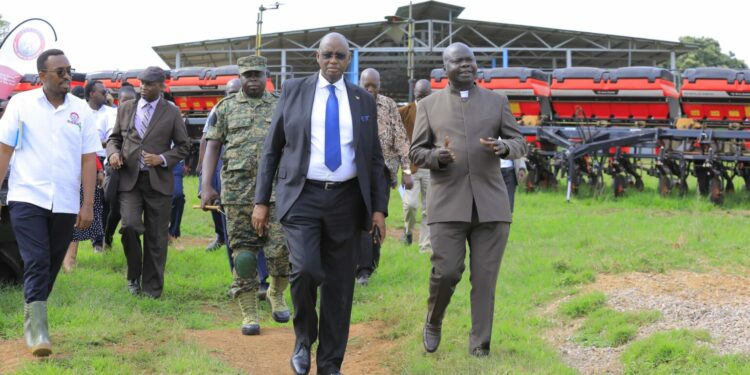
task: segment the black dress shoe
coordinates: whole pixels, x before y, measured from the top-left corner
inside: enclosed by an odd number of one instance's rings
[[[370,275],[366,273],[363,273],[359,275],[356,280],[356,283],[361,286],[367,286],[369,282]]]
[[[225,245],[224,241],[217,237],[206,247],[206,251],[211,252],[219,249],[220,248]]]
[[[139,295],[141,291],[141,288],[140,283],[138,279],[134,279],[132,280],[128,280],[128,291],[133,295]]]
[[[485,348],[480,346],[481,347],[476,347],[470,350],[470,354],[475,357],[487,357],[489,354],[489,348]]]
[[[437,325],[433,325],[429,323],[425,323],[423,330],[423,344],[425,349],[428,353],[432,353],[436,351],[440,343],[441,335],[441,326]]]
[[[300,375],[308,375],[310,368],[310,352],[308,347],[307,349],[304,345],[300,345],[299,347],[292,356],[290,362],[293,370],[295,374]]]

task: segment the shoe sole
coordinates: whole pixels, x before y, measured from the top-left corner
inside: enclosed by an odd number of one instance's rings
[[[242,327],[241,330],[242,334],[245,335],[249,336],[260,335],[260,328],[259,326],[257,327]]]
[[[51,348],[51,344],[40,344],[31,348],[31,352],[33,356],[38,357],[44,357],[49,356],[52,352]]]
[[[285,312],[287,313],[285,317],[278,317],[276,312],[273,312],[272,315],[273,320],[278,323],[287,323],[290,319],[290,315],[288,311]]]

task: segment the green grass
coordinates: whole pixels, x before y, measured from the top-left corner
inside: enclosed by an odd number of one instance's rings
[[[706,331],[679,330],[660,332],[630,345],[622,355],[626,375],[627,374],[750,374],[750,360],[747,356],[729,355],[722,356],[717,354],[706,345],[711,339]]]
[[[625,312],[620,312],[607,308],[601,308],[589,314],[576,336],[574,336],[574,340],[585,346],[604,347],[615,347],[623,345],[635,337],[639,327],[652,323],[659,319],[661,315],[659,311]]]
[[[558,311],[564,316],[571,318],[577,318],[585,316],[594,311],[604,306],[607,297],[601,292],[594,292],[572,298],[571,300],[561,304]]]
[[[683,198],[659,198],[651,178],[647,178],[646,191],[639,193],[629,189],[625,197],[614,199],[608,194],[597,197],[575,197],[567,204],[562,190],[516,195],[516,211],[497,286],[491,353],[488,358],[476,359],[467,354],[470,327],[470,290],[468,266],[447,310],[440,349],[434,354],[425,354],[421,341],[421,329],[424,322],[430,266],[429,256],[390,239],[383,247],[380,266],[367,288],[356,288],[352,322],[384,321],[383,339],[394,340],[395,347],[381,362],[397,374],[574,374],[544,337],[553,324],[542,312],[545,306],[564,296],[575,294],[582,285],[594,281],[599,273],[690,271],[718,270],[745,275],[750,264],[746,237],[749,200],[743,193],[728,197],[724,206],[716,207],[705,199],[691,193]],[[134,373],[238,373],[236,369],[210,355],[210,350],[193,344],[185,335],[185,329],[210,329],[236,327],[239,322],[237,307],[224,296],[231,280],[224,250],[207,254],[203,249],[211,239],[213,230],[209,214],[188,208],[197,202],[194,177],[185,179],[187,202],[181,235],[199,244],[181,251],[170,250],[165,278],[166,289],[161,300],[136,299],[127,294],[124,257],[118,240],[114,250],[104,255],[93,254],[88,243],[80,245],[78,270],[71,274],[61,274],[49,302],[52,333],[56,351],[64,355],[46,361],[30,363],[20,371],[25,374]],[[22,339],[22,292],[18,289],[0,288],[0,339]],[[746,369],[746,357],[710,357],[711,369]],[[399,195],[393,190],[388,228],[403,228]],[[280,326],[270,320],[267,304],[262,304],[263,327]],[[224,311],[235,320],[218,317],[216,311]],[[637,373],[660,373],[652,368]]]

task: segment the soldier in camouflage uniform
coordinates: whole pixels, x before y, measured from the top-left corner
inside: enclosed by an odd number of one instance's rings
[[[283,295],[288,283],[289,267],[288,252],[278,223],[270,224],[266,236],[260,237],[252,227],[251,220],[253,205],[253,195],[258,164],[277,98],[265,90],[266,78],[266,58],[259,56],[251,56],[238,59],[239,72],[242,84],[241,90],[224,98],[215,108],[216,122],[209,130],[206,136],[208,143],[202,166],[204,175],[212,175],[216,167],[221,147],[225,147],[221,177],[221,202],[227,218],[227,231],[235,267],[233,271],[234,279],[230,293],[239,303],[243,315],[242,330],[243,335],[256,335],[260,334],[257,293],[259,286],[256,264],[256,255],[261,249],[265,249],[271,281],[268,293],[273,319],[278,322],[287,322],[291,316]],[[211,185],[210,179],[204,179],[202,183],[201,204],[204,208],[218,200],[218,195]]]

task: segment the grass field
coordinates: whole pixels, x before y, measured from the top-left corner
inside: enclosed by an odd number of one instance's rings
[[[662,273],[672,270],[717,271],[744,275],[750,266],[750,254],[747,250],[747,225],[750,214],[750,200],[744,191],[728,198],[721,208],[692,193],[683,198],[660,198],[649,184],[644,192],[631,192],[617,200],[608,196],[578,198],[566,204],[563,192],[517,193],[514,223],[498,281],[491,355],[481,360],[467,355],[470,320],[468,269],[456,291],[444,322],[442,343],[437,353],[427,356],[421,346],[421,330],[426,307],[429,257],[392,239],[384,245],[380,268],[367,287],[356,289],[352,322],[383,321],[386,327],[382,338],[395,341],[395,349],[383,358],[383,364],[396,374],[576,374],[543,338],[552,323],[540,312],[553,301],[577,293],[582,286],[595,280],[599,273],[649,272]],[[238,373],[229,364],[221,362],[205,348],[185,342],[185,330],[234,327],[238,322],[217,318],[216,309],[236,309],[225,296],[230,277],[224,251],[206,253],[203,248],[213,234],[209,215],[189,207],[197,202],[194,177],[185,179],[188,201],[182,228],[185,243],[199,244],[180,251],[169,251],[165,292],[161,300],[134,298],[125,291],[125,260],[117,240],[114,250],[103,255],[93,254],[88,243],[81,245],[78,268],[71,274],[61,274],[50,300],[50,322],[56,352],[65,354],[47,361],[28,363],[17,370],[21,374]],[[630,373],[710,373],[719,368],[724,373],[750,373],[750,358],[739,356],[717,356],[694,343],[708,339],[699,333],[675,331],[644,341],[635,341],[623,357]],[[0,340],[19,340],[22,336],[22,294],[19,288],[0,288]],[[395,191],[390,205],[389,228],[403,228],[401,204]],[[585,305],[571,307],[572,314],[587,314],[602,304],[589,298]],[[658,347],[677,348],[656,359],[651,358]],[[263,321],[263,327],[278,326],[270,321]]]

